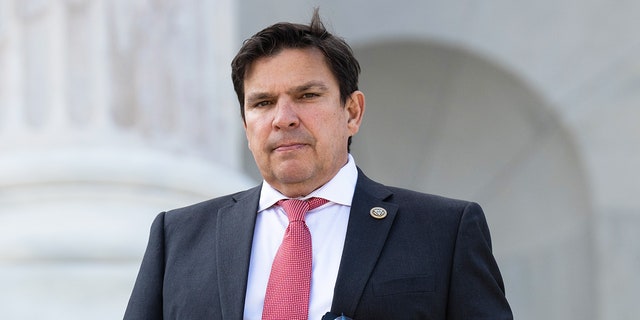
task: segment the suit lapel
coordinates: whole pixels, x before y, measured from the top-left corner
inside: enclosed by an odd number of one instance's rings
[[[250,256],[260,191],[260,186],[234,196],[235,204],[220,209],[218,213],[217,234],[216,244],[217,248],[217,268],[222,317],[226,319],[241,319],[243,314],[246,288],[247,284]]]
[[[339,271],[334,291],[334,296],[332,304],[332,312],[336,314],[354,314],[365,287],[376,264],[396,215],[398,205],[383,201],[390,196],[391,192],[383,186],[369,179],[359,170],[358,180],[353,198],[344,247]],[[375,207],[385,208],[387,215],[384,219],[375,219],[370,214],[370,210]]]

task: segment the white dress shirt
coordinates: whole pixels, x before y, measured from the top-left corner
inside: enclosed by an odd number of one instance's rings
[[[321,197],[330,201],[326,204],[308,212],[304,218],[312,236],[312,276],[309,311],[309,319],[320,319],[325,313],[330,311],[334,288],[342,255],[351,205],[358,174],[353,158],[350,154],[348,162],[328,183],[301,199],[306,199],[312,197]],[[263,181],[252,246],[244,311],[244,319],[261,319],[266,289],[273,261],[288,225],[288,219],[282,207],[274,205],[277,201],[288,198]]]

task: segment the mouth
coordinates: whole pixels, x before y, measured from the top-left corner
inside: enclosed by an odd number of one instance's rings
[[[277,146],[274,149],[275,152],[285,152],[298,150],[303,148],[307,145],[303,143],[285,143],[287,144],[282,144]]]

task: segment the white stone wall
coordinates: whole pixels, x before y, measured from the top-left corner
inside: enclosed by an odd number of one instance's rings
[[[255,184],[240,169],[240,149],[244,147],[237,104],[229,79],[229,63],[235,49],[234,8],[232,1],[144,1],[81,0],[68,1],[0,0],[0,319],[116,319],[122,317],[145,246],[152,218],[159,212],[239,190]]]

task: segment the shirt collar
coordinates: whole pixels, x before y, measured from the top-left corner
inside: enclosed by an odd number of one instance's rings
[[[348,161],[329,182],[307,195],[299,199],[305,199],[313,197],[320,197],[328,200],[331,202],[347,206],[351,206],[353,196],[358,175],[358,172],[353,157],[349,153]],[[288,198],[275,189],[265,181],[263,181],[261,191],[258,212],[262,211],[271,207],[279,200]]]

